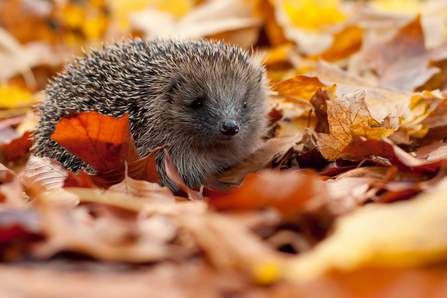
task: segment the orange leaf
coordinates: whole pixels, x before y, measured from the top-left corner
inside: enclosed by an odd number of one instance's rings
[[[314,77],[310,77],[298,75],[292,78],[293,79],[286,80],[273,86],[273,90],[277,91],[280,95],[296,97],[303,100],[309,101],[316,92],[318,90],[322,88],[329,91],[334,94],[336,86],[329,87],[321,82],[318,78]],[[288,97],[287,101],[296,103],[303,104],[303,102],[299,100],[292,98]],[[310,103],[307,105],[312,106]]]
[[[87,113],[73,113],[65,117],[57,124],[55,133],[50,137],[78,157],[86,162],[99,172],[108,172],[112,170],[124,166],[124,161],[133,162],[139,158],[129,127],[128,115],[126,114],[119,119],[101,115],[96,112],[92,111]]]
[[[355,25],[353,25],[345,28],[339,32],[334,35],[334,41],[331,47],[321,54],[314,57],[316,58],[319,56],[323,59],[329,62],[333,62],[347,58],[361,49],[363,38],[363,30]]]
[[[255,209],[268,207],[270,206],[285,214],[292,214],[304,209],[306,202],[312,198],[319,191],[324,190],[324,186],[311,175],[292,171],[278,173],[271,171],[265,171],[258,174],[252,174],[247,176],[241,187],[224,194],[213,193],[210,198],[210,204],[219,210],[234,209]]]
[[[155,165],[155,153],[160,150],[166,147],[158,147],[151,151],[149,155],[144,158],[135,161],[127,165],[128,177],[138,180],[144,180],[150,182],[156,183],[160,184],[159,175]],[[98,186],[105,188],[107,188],[113,185],[121,182],[125,177],[125,165],[120,166],[108,172],[102,172],[94,175],[83,173]]]
[[[18,159],[26,153],[28,152],[33,143],[30,139],[30,137],[32,133],[28,131],[29,132],[25,132],[23,136],[19,138],[15,139],[8,144],[3,144],[2,143],[1,148],[6,159],[10,161],[14,161]]]

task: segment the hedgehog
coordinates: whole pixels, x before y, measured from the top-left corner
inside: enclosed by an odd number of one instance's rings
[[[169,145],[168,150],[180,175],[188,187],[195,187],[204,184],[209,177],[217,175],[239,163],[250,155],[259,145],[266,128],[267,102],[269,90],[264,68],[259,60],[237,46],[218,41],[196,40],[146,40],[138,38],[102,46],[101,50],[91,49],[88,56],[84,51],[84,57],[78,57],[50,82],[45,91],[45,99],[36,106],[41,115],[33,137],[35,156],[55,158],[67,169],[78,172],[85,168],[90,172],[94,171],[87,164],[51,139],[58,121],[72,111],[77,112],[95,111],[101,114],[119,118],[125,113],[129,114],[130,129],[140,156],[147,156],[154,148]],[[156,166],[160,176],[160,184],[168,187],[174,192],[180,188],[167,177],[164,165],[164,153],[156,152]]]

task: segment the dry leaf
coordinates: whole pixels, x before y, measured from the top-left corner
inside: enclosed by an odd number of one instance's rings
[[[51,159],[47,157],[42,158],[31,155],[26,166],[25,172],[23,174],[23,178],[26,184],[27,188],[32,188],[35,192],[40,193],[48,190],[60,188],[64,185],[64,180],[68,177],[68,172],[58,161]]]
[[[60,120],[56,126],[55,133],[50,137],[75,155],[86,162],[99,172],[108,172],[124,165],[124,161],[133,162],[139,158],[129,127],[128,115],[126,114],[118,120],[108,116],[104,116],[94,111],[86,113],[73,113]]]
[[[366,58],[370,66],[379,76],[379,82],[382,86],[395,88],[407,91],[411,91],[428,81],[431,77],[439,71],[437,68],[429,66],[430,56],[424,45],[423,31],[420,22],[420,16],[418,18],[401,29],[392,41],[382,44],[372,45],[366,54]]]
[[[389,136],[394,130],[384,123],[382,125],[372,118],[365,102],[365,98],[366,94],[364,90],[360,90],[343,95],[342,97],[327,101],[327,107],[328,119],[330,134],[318,133],[318,146],[319,150],[324,157],[329,160],[334,160],[339,158],[350,159],[353,157],[344,152],[345,147],[356,138],[361,136],[367,138],[378,139]]]
[[[290,172],[282,172],[278,173],[270,171],[264,171],[258,174],[252,174],[247,176],[244,182],[240,187],[223,194],[215,193],[210,197],[210,204],[219,210],[236,209],[248,210],[261,208],[272,207],[285,214],[293,214],[304,210],[307,202],[313,197],[325,193],[325,187],[310,174],[288,171]]]
[[[446,216],[447,202],[444,198],[447,187],[447,180],[443,179],[435,188],[409,201],[400,202],[390,205],[366,206],[340,219],[337,223],[334,234],[321,243],[311,252],[299,256],[288,264],[287,277],[296,280],[307,280],[319,277],[333,268],[345,271],[351,271],[360,267],[370,265],[378,266],[410,268],[447,260],[447,242],[444,236],[447,227]]]
[[[106,198],[109,193],[116,193],[111,195],[127,195],[129,198],[149,203],[175,203],[175,197],[167,187],[162,187],[156,183],[152,183],[145,181],[134,180],[126,175],[124,179],[121,183],[111,186],[105,194]]]

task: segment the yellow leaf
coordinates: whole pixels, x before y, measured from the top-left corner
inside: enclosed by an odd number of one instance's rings
[[[37,103],[32,99],[32,94],[29,90],[20,88],[15,86],[11,86],[5,83],[0,85],[0,108],[12,109],[22,107],[27,107],[31,105]]]
[[[109,23],[109,21],[106,15],[104,14],[100,14],[95,17],[90,19],[85,20],[87,21],[83,24],[82,30],[88,40],[89,39],[100,38],[104,32],[107,28]]]
[[[297,27],[313,30],[318,30],[327,25],[343,21],[345,18],[343,14],[339,12],[340,1],[336,0],[283,0],[285,9],[292,21]]]
[[[254,270],[255,282],[259,284],[266,284],[264,285],[270,284],[279,279],[281,275],[279,263],[274,261],[266,261],[266,262],[259,266],[255,266]]]
[[[447,188],[447,180],[445,177],[439,184],[428,192],[406,201],[396,203],[361,207],[354,212],[340,218],[336,225],[334,233],[308,253],[303,254],[288,263],[285,272],[290,279],[297,280],[306,280],[316,278],[335,268],[344,271],[352,271],[360,267],[395,267],[408,268],[426,265],[447,260],[447,208],[447,202],[445,195]]]
[[[116,19],[120,28],[125,30],[130,28],[129,15],[134,12],[139,11],[149,6],[149,0],[128,0],[124,1],[120,0],[108,0],[110,7],[111,13],[113,18]]]
[[[315,61],[319,57],[329,62],[333,62],[347,58],[361,49],[363,38],[363,30],[354,25],[345,28],[340,32],[339,32],[334,35],[334,41],[331,47],[321,54],[310,58],[315,58]]]
[[[77,28],[82,27],[82,26],[85,21],[86,15],[84,11],[80,8],[72,4],[68,4],[62,8],[62,12],[66,27],[67,26],[73,28]]]
[[[322,88],[329,91],[334,94],[336,86],[329,87],[321,82],[318,78],[314,77],[310,77],[298,75],[290,79],[284,81],[273,86],[273,90],[278,92],[281,95],[288,96],[292,96],[285,101],[303,104],[303,102],[294,99],[293,97],[309,101],[316,92],[318,90]],[[310,102],[308,105],[311,106]]]
[[[156,7],[161,11],[168,12],[172,14],[177,17],[180,17],[186,14],[194,5],[194,1],[192,0],[151,0],[152,4]]]
[[[420,12],[422,8],[422,3],[418,0],[373,0],[371,4],[372,4],[373,7],[391,12],[397,13],[401,13],[405,12],[410,13],[416,13]]]
[[[411,100],[408,106],[406,107],[404,117],[400,117],[401,124],[398,130],[399,132],[404,134],[413,139],[416,138],[421,138],[425,136],[428,131],[428,127],[422,124],[422,123],[429,115],[432,112],[436,109],[441,101],[442,100],[437,98],[430,93],[426,91],[424,96],[418,95],[414,95]]]

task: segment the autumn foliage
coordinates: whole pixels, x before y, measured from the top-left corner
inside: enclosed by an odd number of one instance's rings
[[[0,297],[286,297],[447,297],[447,199],[447,46],[446,27],[447,5],[442,1],[373,0],[369,1],[219,0],[130,0],[42,1],[2,0],[0,10]],[[174,36],[189,38],[224,39],[263,57],[271,87],[269,127],[261,147],[239,165],[208,179],[207,185],[191,189],[184,184],[165,146],[154,149],[143,157],[138,154],[129,126],[128,115],[116,119],[94,112],[69,114],[59,122],[51,138],[89,165],[79,173],[68,172],[57,160],[33,156],[31,138],[38,116],[32,106],[42,99],[46,82],[74,58],[91,47],[135,36],[146,38]],[[182,189],[175,194],[160,185],[154,157],[163,155],[167,176]]]

